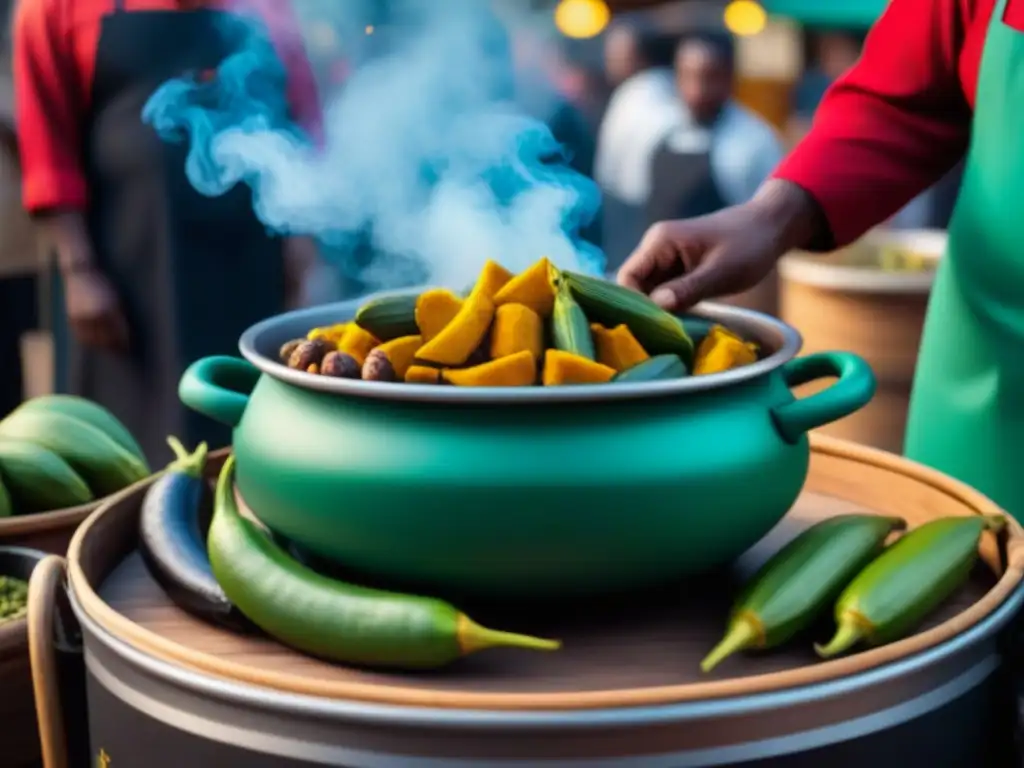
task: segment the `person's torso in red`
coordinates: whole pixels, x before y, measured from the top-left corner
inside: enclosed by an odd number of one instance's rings
[[[943,176],[963,155],[967,145],[979,71],[986,36],[997,0],[894,0],[869,35],[859,62],[829,90],[818,111],[813,129],[804,142],[780,166],[775,175],[801,185],[814,196],[828,217],[837,245],[848,243],[876,224],[890,217],[912,198]],[[1003,22],[1024,34],[1024,0],[1009,0]]]
[[[14,34],[14,70],[18,128],[23,177],[23,202],[30,211],[54,208],[82,208],[87,192],[78,157],[82,124],[88,112],[97,50],[103,18],[115,10],[115,0],[21,0],[15,17]],[[321,139],[320,112],[316,83],[303,46],[301,33],[288,0],[214,0],[198,3],[177,0],[123,0],[122,7],[127,12],[166,11],[200,6],[258,15],[266,24],[269,35],[288,72],[288,96],[295,119],[317,139]]]

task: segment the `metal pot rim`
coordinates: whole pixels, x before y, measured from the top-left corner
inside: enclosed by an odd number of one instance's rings
[[[417,294],[426,288],[384,292],[356,300],[339,302],[280,314],[253,325],[242,334],[239,343],[240,352],[251,364],[267,375],[298,388],[345,396],[407,402],[449,404],[534,404],[574,402],[602,402],[706,392],[723,389],[759,378],[775,370],[796,356],[802,345],[802,338],[795,328],[767,314],[722,304],[704,303],[694,308],[691,315],[725,325],[771,350],[771,354],[753,364],[721,373],[667,381],[610,385],[605,384],[564,387],[524,387],[464,388],[411,384],[396,384],[332,378],[291,369],[276,360],[276,351],[286,341],[303,336],[312,328],[351,320],[360,305],[374,297]]]

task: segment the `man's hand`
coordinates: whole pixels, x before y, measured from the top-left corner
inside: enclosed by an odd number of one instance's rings
[[[55,211],[39,219],[42,240],[51,253],[55,255],[63,278],[65,308],[71,331],[81,345],[122,353],[128,350],[129,330],[119,297],[106,276],[96,267],[83,216],[79,211]]]
[[[128,326],[116,293],[105,276],[91,268],[79,268],[64,272],[64,294],[67,316],[71,330],[78,342],[85,346],[121,353],[127,352],[129,339]]]
[[[819,215],[813,202],[803,190],[787,182],[769,181],[751,202],[691,220],[662,222],[650,228],[639,246],[618,272],[618,281],[624,286],[649,294],[654,301],[669,311],[681,311],[705,299],[738,293],[752,288],[768,275],[778,258],[790,249],[803,246],[814,238]]]

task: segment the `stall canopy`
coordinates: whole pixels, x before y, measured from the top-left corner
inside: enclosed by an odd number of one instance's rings
[[[849,28],[866,28],[871,26],[883,12],[887,4],[887,0],[762,0],[765,7],[770,15],[787,17],[809,26],[819,26]]]

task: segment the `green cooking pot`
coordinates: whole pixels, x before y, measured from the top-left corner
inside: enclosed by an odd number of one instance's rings
[[[732,307],[705,305],[687,322],[696,328],[717,321],[760,343],[767,356],[753,365],[719,374],[661,382],[557,387],[472,389],[341,380],[290,369],[277,362],[277,348],[311,329],[351,319],[358,305],[347,302],[279,315],[248,329],[239,343],[244,359],[211,356],[192,365],[180,381],[180,398],[192,409],[233,427],[239,491],[263,524],[315,554],[374,578],[435,590],[513,598],[553,597],[644,587],[712,568],[733,560],[768,532],[789,510],[805,481],[810,456],[806,432],[852,413],[871,400],[876,382],[867,364],[851,353],[830,352],[794,359],[802,342],[796,330],[769,316]],[[838,377],[829,388],[797,401],[789,388],[826,377]]]

